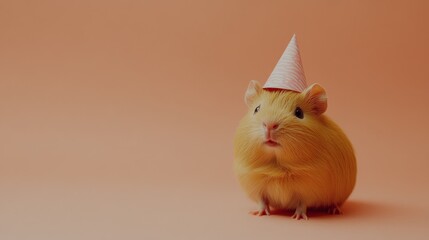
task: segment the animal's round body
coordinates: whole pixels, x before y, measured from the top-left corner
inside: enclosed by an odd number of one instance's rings
[[[325,90],[316,84],[309,87],[302,93],[290,91],[275,91],[263,90],[257,82],[252,81],[246,93],[246,100],[249,110],[239,124],[234,141],[234,168],[241,185],[250,198],[259,203],[258,215],[269,214],[270,206],[277,209],[296,209],[294,217],[299,218],[306,218],[306,208],[328,208],[336,211],[350,195],[355,185],[357,168],[355,156],[351,143],[341,129],[334,122],[324,115],[327,105]]]

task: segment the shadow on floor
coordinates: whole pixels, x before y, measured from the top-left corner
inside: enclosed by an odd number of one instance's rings
[[[342,212],[344,212],[340,215],[344,218],[380,218],[392,216],[402,212],[405,213],[404,209],[400,207],[391,205],[384,203],[366,201],[356,200],[350,200],[345,202],[341,208]],[[308,218],[324,218],[328,219],[330,218],[335,219],[339,216],[333,215],[328,213],[327,209],[313,209],[309,208],[307,212]],[[291,217],[295,210],[288,210],[276,209],[271,211],[271,214],[277,216]]]

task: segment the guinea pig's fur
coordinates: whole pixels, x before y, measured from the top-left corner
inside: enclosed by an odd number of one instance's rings
[[[245,98],[249,110],[240,123],[234,139],[234,167],[240,183],[249,197],[258,203],[260,207],[257,213],[261,215],[270,213],[270,208],[295,210],[294,219],[307,218],[306,212],[307,208],[327,208],[335,212],[350,195],[355,185],[357,167],[354,153],[351,143],[341,129],[331,120],[323,114],[327,107],[327,98],[324,90],[319,84],[313,84],[301,93],[285,90],[263,90],[256,81],[251,81],[247,90]],[[279,126],[271,132],[272,139],[276,142],[277,146],[267,145],[266,129],[263,125],[267,123],[275,123]],[[297,107],[301,108],[303,113],[303,119],[296,116]]]

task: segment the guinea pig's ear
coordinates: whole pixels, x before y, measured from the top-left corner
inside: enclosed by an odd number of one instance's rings
[[[311,110],[314,114],[319,115],[325,112],[327,108],[327,98],[325,90],[318,84],[315,83],[308,87],[303,93],[305,97],[305,101],[311,106]]]
[[[261,93],[262,89],[258,81],[252,80],[251,80],[246,91],[244,99],[247,106],[251,106],[253,102],[256,98]]]

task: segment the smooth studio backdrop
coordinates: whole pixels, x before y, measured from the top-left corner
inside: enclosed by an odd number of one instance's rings
[[[369,237],[375,239],[424,239],[429,234],[429,150],[428,146],[429,36],[429,6],[427,1],[135,1],[49,1],[2,0],[0,7],[0,239],[251,239],[318,238],[361,239]],[[310,221],[295,221],[284,215],[257,218],[246,213],[256,207],[241,190],[232,171],[232,140],[237,123],[247,110],[243,98],[248,82],[254,78],[264,84],[294,32],[297,36],[308,84],[317,82],[326,88],[328,96],[328,114],[342,127],[354,144],[359,166],[356,188],[339,217],[309,213]]]

